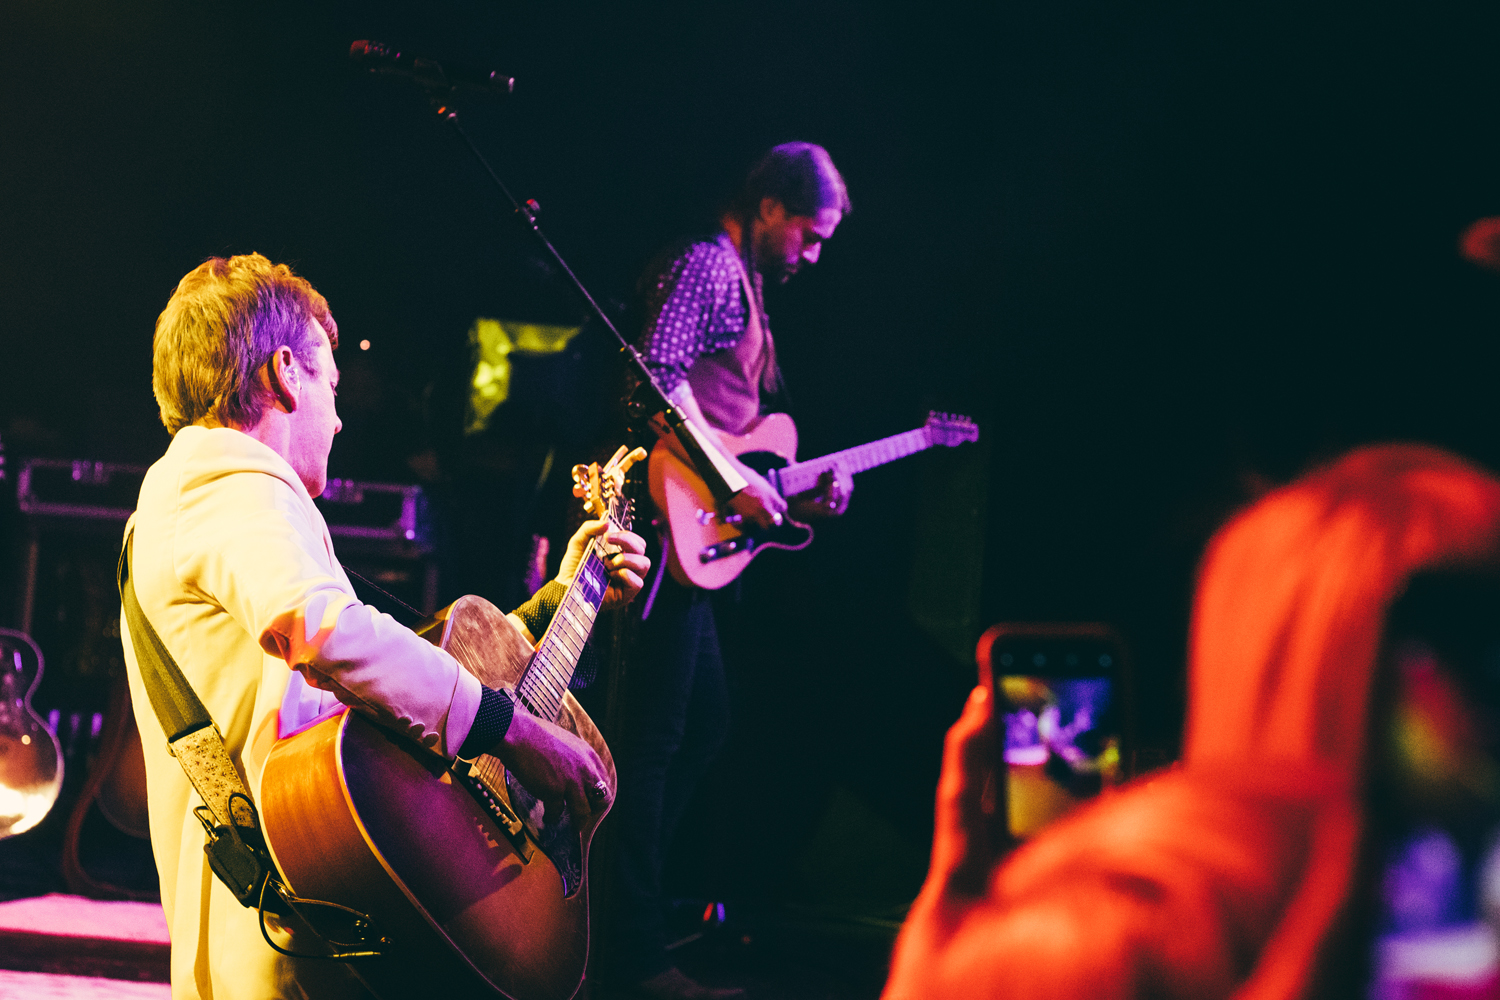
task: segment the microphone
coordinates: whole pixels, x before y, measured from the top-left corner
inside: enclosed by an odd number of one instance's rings
[[[500,72],[483,70],[450,63],[445,66],[437,61],[415,56],[378,41],[360,40],[352,43],[349,58],[357,65],[367,68],[373,73],[382,73],[408,76],[424,86],[452,89],[459,87],[467,87],[507,96],[513,91],[514,79]]]

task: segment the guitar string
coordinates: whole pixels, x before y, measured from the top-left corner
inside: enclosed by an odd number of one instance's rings
[[[861,472],[922,450],[923,444],[919,441],[899,441],[914,435],[921,435],[917,430],[836,453],[814,463],[819,468],[806,470],[801,476],[811,484],[821,472],[834,465],[842,464],[852,472]]]
[[[539,671],[527,670],[528,678],[534,671],[548,693],[549,708],[555,706],[560,710],[561,691],[567,688],[561,675],[563,671],[553,662],[552,645],[562,645],[575,661],[581,650],[581,645],[576,651],[567,642],[571,626],[565,621],[561,622],[562,628],[555,627],[559,624],[555,615],[553,627],[549,628],[538,648],[537,654],[543,669]],[[580,574],[584,573],[592,561],[598,563],[602,569],[603,564],[592,545],[580,569]],[[570,588],[557,614],[562,615],[570,602],[576,603],[580,600],[588,600],[576,597],[578,588]]]
[[[527,710],[540,718],[543,714],[534,703],[545,700],[552,721],[560,717],[563,700],[543,679],[557,671],[557,666],[552,663],[552,651],[548,641],[553,631],[549,626],[533,658],[532,667],[541,661],[542,670],[534,670],[529,666],[517,686],[517,696]],[[505,769],[502,762],[488,754],[479,756],[470,769],[482,780],[493,788],[504,782]],[[599,609],[590,598],[578,597],[575,587],[570,586],[557,613],[573,613],[570,603],[588,609],[590,624]],[[598,565],[600,580],[606,575],[607,566],[599,553],[603,546],[596,540],[592,540],[580,565],[580,574],[592,561]],[[612,526],[623,524],[624,530],[629,530],[628,517],[622,518],[617,500],[612,500],[607,514]],[[536,685],[527,683],[534,673],[542,684],[542,690],[537,692]],[[581,627],[575,622],[570,622],[569,627],[575,630]],[[617,546],[608,555],[620,551]],[[602,606],[603,591],[598,598]],[[586,632],[582,638],[586,642]]]
[[[577,607],[588,608],[590,625],[598,610],[592,594],[586,597],[580,594],[581,586],[571,586],[557,612],[563,621],[554,620],[554,627],[550,627],[539,645],[533,666],[540,660],[540,670],[528,669],[517,690],[529,702],[543,701],[554,719],[560,714],[564,695],[587,635],[577,621]],[[593,568],[596,572],[585,577],[583,584],[596,584],[607,575],[607,566],[600,552],[605,547],[596,540],[591,541],[574,582]],[[573,662],[571,667],[554,662],[552,645],[561,645]],[[608,517],[612,523],[618,523],[620,516],[618,500],[611,500]],[[541,715],[532,704],[527,704],[534,714]],[[527,684],[534,673],[537,678],[535,684]],[[599,590],[598,599],[602,605],[603,590]],[[577,647],[567,641],[572,638]]]
[[[549,695],[549,708],[554,707],[561,710],[560,677],[555,676],[556,669],[551,662],[551,644],[560,642],[563,635],[555,628],[549,628],[537,650],[537,656],[541,661],[542,670],[536,671],[528,669],[527,678],[523,678],[523,684],[534,672],[537,676],[537,681],[543,684]],[[597,558],[592,541],[589,550],[580,568],[581,574],[591,559]],[[559,615],[574,596],[577,588],[571,587],[558,611]]]
[[[926,440],[925,427],[913,430],[838,452],[798,465],[803,467],[792,472],[792,482],[786,486],[793,493],[802,492],[814,485],[818,476],[835,465],[842,464],[852,473],[862,472],[924,450],[931,445]],[[785,478],[788,470],[784,469],[780,471]]]

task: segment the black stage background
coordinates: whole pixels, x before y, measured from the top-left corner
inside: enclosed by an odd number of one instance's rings
[[[511,102],[460,101],[468,127],[596,294],[622,303],[645,259],[668,238],[707,225],[714,202],[758,151],[789,138],[823,142],[845,172],[856,208],[815,267],[770,302],[808,456],[910,428],[931,408],[973,413],[984,427],[981,447],[920,457],[861,476],[851,513],[802,555],[767,555],[749,576],[735,635],[738,727],[730,752],[702,798],[673,876],[678,892],[881,912],[909,898],[922,871],[941,736],[973,678],[972,640],[995,620],[1105,620],[1119,625],[1136,651],[1144,743],[1170,752],[1180,723],[1187,608],[1194,562],[1214,525],[1256,491],[1362,440],[1432,440],[1494,465],[1500,450],[1492,409],[1500,280],[1460,261],[1455,240],[1473,218],[1500,212],[1493,46],[1500,14],[1313,9],[1284,19],[1161,2],[1139,11],[1108,3],[598,5],[484,2],[236,5],[5,0],[0,16],[0,426],[9,454],[151,461],[166,447],[149,392],[151,326],[177,279],[206,256],[256,250],[293,264],[328,296],[343,333],[345,431],[333,450],[333,475],[430,483],[445,509],[450,565],[444,592],[514,587],[518,541],[562,516],[528,491],[549,445],[567,462],[608,435],[609,343],[593,328],[562,359],[516,363],[514,398],[482,440],[460,438],[468,328],[477,315],[574,324],[584,313],[409,82],[352,73],[344,54],[357,37],[507,71],[519,81]]]

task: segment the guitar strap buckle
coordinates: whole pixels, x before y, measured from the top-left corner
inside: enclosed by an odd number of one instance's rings
[[[207,805],[193,809],[207,835],[204,850],[213,873],[228,887],[242,905],[259,910],[259,928],[266,943],[276,952],[293,958],[344,961],[381,957],[391,944],[369,915],[339,904],[299,897],[283,882],[266,845],[255,806],[242,791],[230,795],[230,823],[218,825]],[[279,929],[292,932],[294,939],[306,932],[324,948],[321,952],[295,951],[278,944],[272,937],[267,915]]]
[[[206,806],[195,807],[194,813],[204,828],[207,837],[203,850],[212,870],[244,907],[259,906],[267,880],[277,873],[265,844],[254,804],[244,792],[236,791],[229,796],[229,823],[217,823],[210,808]]]

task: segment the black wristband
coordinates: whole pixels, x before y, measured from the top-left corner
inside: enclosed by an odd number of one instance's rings
[[[544,585],[527,601],[512,612],[523,621],[535,640],[539,640],[546,630],[567,592],[566,586],[554,579]]]
[[[473,759],[489,751],[506,736],[514,714],[514,702],[511,696],[506,692],[482,686],[481,701],[473,723],[467,736],[457,753],[460,758]]]

